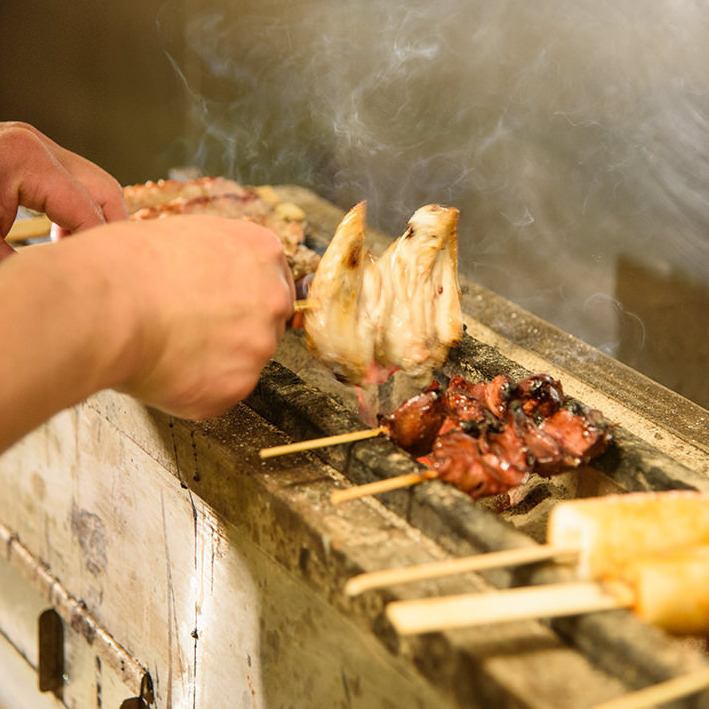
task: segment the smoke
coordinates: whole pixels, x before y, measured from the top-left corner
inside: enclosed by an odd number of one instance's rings
[[[230,174],[246,182],[295,183],[306,185],[345,208],[367,198],[371,223],[397,235],[414,209],[429,200],[461,207],[461,256],[463,272],[596,345],[607,341],[608,325],[600,325],[588,299],[600,292],[613,299],[616,259],[628,253],[653,267],[679,269],[698,284],[709,282],[709,16],[702,2],[690,0],[621,1],[549,0],[539,3],[444,0],[435,3],[374,0],[346,3],[311,0],[286,4],[269,0],[195,0],[180,23],[174,21],[174,2],[166,3],[160,18],[162,38],[188,95],[190,136],[187,157],[209,172]]]

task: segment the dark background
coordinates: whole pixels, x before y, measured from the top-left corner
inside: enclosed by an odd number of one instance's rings
[[[408,216],[424,201],[448,202],[461,208],[461,267],[465,274],[705,406],[709,405],[709,383],[703,372],[709,362],[709,18],[700,4],[689,0],[597,2],[546,0],[537,3],[448,1],[400,3],[382,0],[356,3],[201,0],[44,3],[4,0],[0,5],[0,119],[28,120],[64,145],[95,160],[125,184],[165,176],[172,166],[191,165],[253,183],[300,183],[345,207],[368,198],[371,224],[399,234]]]

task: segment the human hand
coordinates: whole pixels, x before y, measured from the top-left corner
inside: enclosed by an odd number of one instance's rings
[[[249,222],[205,216],[181,216],[143,222],[121,222],[62,242],[61,247],[73,246],[83,268],[103,274],[123,304],[119,310],[125,314],[110,326],[123,329],[126,333],[112,381],[107,383],[160,409],[185,418],[202,419],[217,415],[248,395],[256,383],[261,370],[275,350],[293,310],[295,294],[292,278],[279,240],[269,230]]]
[[[0,122],[0,239],[6,235],[13,223],[17,209],[20,205],[43,212],[66,233],[71,233],[103,223],[126,218],[127,214],[120,185],[114,178],[90,161],[61,147],[29,124],[18,122]],[[10,248],[0,242],[0,257]]]

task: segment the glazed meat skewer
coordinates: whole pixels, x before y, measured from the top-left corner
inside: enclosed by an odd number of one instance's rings
[[[599,412],[591,411],[577,403],[565,400],[561,384],[547,374],[527,377],[516,385],[505,375],[499,375],[490,382],[472,383],[461,377],[453,377],[443,393],[437,383],[405,402],[391,414],[379,418],[379,428],[339,436],[263,450],[260,456],[267,457],[333,444],[355,441],[384,434],[428,466],[428,470],[334,492],[332,501],[339,502],[408,486],[436,477],[455,486],[474,499],[506,492],[526,481],[533,471],[545,477],[581,465],[604,451],[611,439],[610,431]]]

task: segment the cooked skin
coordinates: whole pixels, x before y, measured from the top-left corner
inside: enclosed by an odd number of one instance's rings
[[[284,217],[278,209],[260,199],[254,190],[242,190],[241,194],[224,194],[213,196],[201,196],[190,199],[179,199],[156,206],[141,209],[131,215],[130,219],[135,220],[155,219],[178,214],[203,214],[238,219],[246,219],[267,227],[279,236],[287,257],[293,258],[304,240],[304,224],[302,220],[292,220]]]
[[[525,472],[531,472],[535,461],[531,456],[524,437],[514,425],[507,423],[498,431],[492,430],[479,437],[479,448],[484,453],[492,453],[499,459],[509,465]]]
[[[441,392],[437,383],[405,402],[391,414],[380,419],[392,440],[441,474],[441,478],[476,498],[508,490],[532,472],[546,477],[588,462],[606,449],[612,438],[611,429],[599,413],[570,400],[563,401],[563,408],[558,409],[561,385],[548,375],[538,374],[521,381],[516,387],[507,375],[499,375],[489,382],[472,383],[459,376],[452,377],[445,392]],[[455,445],[460,445],[462,450],[455,452]],[[532,415],[525,413],[525,404]]]
[[[458,209],[426,204],[414,213],[403,236],[393,242],[376,263],[380,278],[381,295],[380,310],[377,314],[377,337],[375,353],[378,363],[384,367],[395,367],[422,381],[430,381],[433,370],[441,366],[446,359],[450,348],[458,343],[462,335],[462,318],[457,263],[457,233]]]
[[[424,385],[431,381],[433,371],[445,362],[449,348],[458,342],[463,332],[457,270],[457,210],[429,204],[415,212],[404,235],[395,241],[377,261],[366,250],[364,244],[365,204],[361,203],[346,215],[322,260],[309,295],[313,306],[305,319],[306,336],[311,350],[335,371],[336,375],[353,383],[380,381],[394,371],[401,370]],[[361,338],[359,342],[342,343],[342,335],[356,333]],[[325,323],[337,323],[333,328],[325,327]]]
[[[443,400],[438,383],[435,382],[422,393],[406,401],[391,414],[380,418],[380,424],[386,427],[389,438],[398,445],[418,457],[429,452],[440,429],[446,414]]]
[[[168,180],[149,181],[143,184],[132,185],[124,187],[123,191],[124,197],[129,213],[133,213],[141,209],[155,207],[180,199],[185,201],[202,197],[212,197],[227,194],[233,194],[239,196],[244,196],[249,193],[256,194],[254,190],[246,188],[231,180],[221,177],[204,177],[186,181]]]
[[[340,223],[332,240],[321,260],[307,296],[312,306],[305,312],[304,325],[307,346],[314,355],[332,369],[339,379],[354,382],[363,382],[374,364],[374,328],[369,318],[363,295],[363,279],[368,260],[364,242],[366,205],[363,201],[351,209]]]
[[[280,239],[295,281],[316,271],[320,259],[319,255],[304,245],[305,231],[305,214],[296,204],[279,202],[274,190],[266,187],[250,188],[222,177],[205,177],[187,181],[163,180],[124,187],[124,196],[133,220],[155,219],[173,215],[188,214],[202,214],[253,221],[272,230]]]
[[[561,383],[547,374],[535,374],[519,382],[513,393],[513,398],[520,400],[525,414],[530,416],[536,415],[547,417],[556,412],[560,407],[564,399],[564,395]]]
[[[497,375],[492,381],[472,383],[460,376],[454,376],[450,381],[446,391],[446,402],[448,410],[451,415],[463,422],[473,421],[483,423],[486,419],[488,412],[497,418],[504,418],[513,389],[513,381],[506,375]]]
[[[320,262],[320,255],[303,245],[299,244],[292,255],[286,254],[287,260],[292,272],[294,280],[297,282],[309,274],[314,274]]]
[[[474,499],[505,492],[525,481],[528,476],[527,472],[519,469],[492,453],[482,451],[478,440],[460,431],[453,431],[437,438],[429,458],[433,469],[437,472],[440,479],[453,485]]]
[[[547,476],[559,472],[563,469],[565,457],[562,449],[557,441],[535,424],[531,418],[527,417],[520,408],[515,408],[510,417],[510,423],[523,438],[528,454],[532,458],[535,472],[543,476]]]
[[[551,437],[558,443],[564,454],[564,466],[576,467],[587,462],[604,452],[610,442],[611,436],[609,428],[605,423],[599,411],[582,408],[575,412],[567,408],[562,408],[550,417],[545,419],[540,425],[541,431]]]

